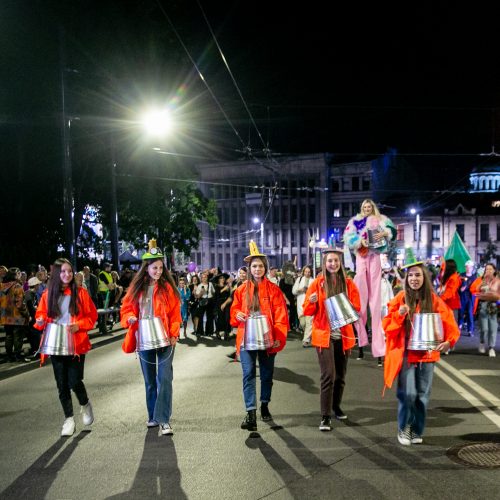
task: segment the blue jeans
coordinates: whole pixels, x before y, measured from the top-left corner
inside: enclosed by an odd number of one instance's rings
[[[243,374],[243,394],[246,411],[257,409],[256,399],[256,365],[258,357],[261,385],[261,394],[260,401],[264,403],[270,403],[273,381],[274,365],[276,354],[268,354],[267,351],[248,351],[241,349],[240,354],[240,358]]]
[[[169,423],[172,412],[172,390],[173,370],[172,363],[173,361],[174,349],[170,346],[161,348],[138,352],[145,383],[146,397],[146,402],[149,420],[153,420],[161,424],[165,423]]]
[[[479,304],[479,315],[481,327],[480,336],[480,343],[487,343],[487,347],[495,349],[497,336],[498,324],[497,313],[492,314],[488,314],[487,308],[488,302],[482,300]]]
[[[428,362],[409,365],[406,356],[399,374],[397,391],[398,405],[398,424],[399,430],[404,429],[408,424],[416,434],[422,436],[425,426],[426,414],[431,391],[434,367],[434,363]]]

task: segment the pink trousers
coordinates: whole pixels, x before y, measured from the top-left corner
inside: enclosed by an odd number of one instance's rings
[[[368,337],[365,325],[367,321],[367,309],[369,304],[371,315],[372,347],[372,353],[374,357],[380,357],[385,356],[385,337],[382,326],[381,313],[381,264],[379,254],[370,252],[366,257],[356,255],[356,273],[354,281],[359,290],[361,304],[360,319],[357,323],[358,338],[359,346],[362,347],[368,344]]]

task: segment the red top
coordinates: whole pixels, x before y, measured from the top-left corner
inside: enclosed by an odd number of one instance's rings
[[[178,337],[181,323],[182,321],[180,309],[181,305],[180,299],[174,293],[170,285],[168,285],[166,290],[157,288],[159,284],[155,283],[153,293],[153,310],[155,316],[161,318],[166,331],[169,337]],[[140,318],[140,302],[132,296],[130,288],[123,300],[120,313],[122,326],[128,329],[122,348],[125,352],[130,353],[134,352],[136,348],[136,338],[135,333],[139,325],[138,321],[130,325],[127,320],[131,317]]]
[[[77,316],[71,315],[71,323],[79,325],[79,330],[74,333],[75,354],[79,355],[87,353],[92,348],[87,332],[94,327],[98,316],[95,306],[87,290],[81,287],[78,290],[77,302],[78,300],[78,312]],[[41,298],[36,311],[35,320],[43,319],[44,323],[40,325],[36,321],[34,327],[39,330],[43,330],[47,323],[52,323],[57,318],[52,318],[48,317],[48,288],[42,294]],[[71,290],[67,287],[62,293],[65,295],[71,295]]]
[[[461,285],[462,281],[460,275],[456,272],[448,278],[446,283],[443,287],[443,291],[439,295],[442,300],[452,309],[460,309],[461,305],[459,295],[459,289]]]
[[[267,278],[263,278],[258,287],[258,294],[261,313],[267,317],[271,330],[271,336],[272,340],[280,340],[280,346],[268,349],[267,353],[275,353],[281,351],[285,346],[289,327],[287,307],[283,293],[278,286],[269,281]],[[230,313],[230,321],[232,326],[237,327],[236,347],[238,354],[244,337],[245,322],[240,322],[236,317],[239,311],[247,315],[249,314],[249,306],[246,302],[247,293],[246,291],[248,286],[252,298],[254,291],[254,284],[250,281],[246,281],[238,287],[234,293]]]
[[[386,354],[384,362],[384,378],[385,386],[390,388],[394,380],[401,368],[406,347],[406,334],[405,323],[406,315],[399,315],[399,308],[405,304],[405,292],[401,291],[388,303],[388,313],[383,319],[382,325],[386,336]],[[434,292],[432,295],[432,309],[434,313],[440,314],[443,325],[444,341],[449,341],[452,348],[460,337],[460,332],[451,310]],[[440,357],[440,351],[423,351],[407,350],[408,363],[433,362],[439,361]],[[416,313],[420,311],[417,305]]]
[[[313,316],[312,335],[311,342],[313,346],[323,348],[328,348],[330,344],[330,337],[331,329],[327,311],[324,304],[326,297],[324,285],[325,277],[321,274],[312,282],[307,291],[303,307],[304,315],[309,316]],[[352,279],[346,278],[347,292],[347,296],[356,311],[360,312],[360,297],[358,289]],[[352,323],[340,329],[342,335],[343,349],[345,351],[351,349],[356,343]],[[309,301],[311,293],[316,293],[318,298],[316,302],[312,303]]]

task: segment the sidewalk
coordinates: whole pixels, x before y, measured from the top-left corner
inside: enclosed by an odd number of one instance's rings
[[[97,327],[88,332],[90,341],[93,349],[122,339],[125,333],[125,329],[118,323],[114,325],[111,333],[101,335]],[[1,380],[38,368],[40,365],[40,361],[37,359],[27,362],[2,362],[0,365],[0,380]],[[2,359],[4,359],[5,353],[4,343],[5,339],[4,332],[0,331],[0,348]],[[26,353],[29,348],[29,344],[25,343],[24,347]],[[46,361],[45,365],[50,364],[50,358]]]

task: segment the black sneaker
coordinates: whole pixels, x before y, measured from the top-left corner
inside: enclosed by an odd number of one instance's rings
[[[346,420],[347,418],[347,417],[344,413],[341,408],[335,408],[334,411],[335,418],[338,420]]]
[[[323,432],[327,432],[332,430],[331,421],[331,417],[329,416],[323,416],[321,422],[319,426],[319,430]]]
[[[357,360],[360,360],[364,358],[364,356],[363,347],[359,347],[358,352]]]

